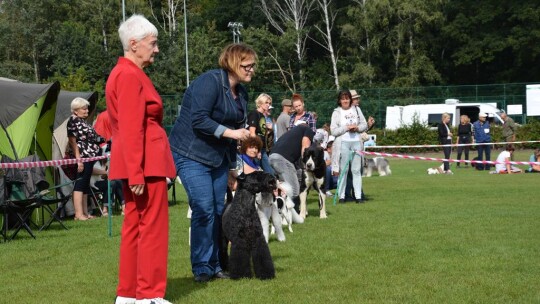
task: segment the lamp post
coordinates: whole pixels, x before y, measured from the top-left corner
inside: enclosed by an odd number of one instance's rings
[[[241,22],[230,22],[229,21],[228,26],[231,30],[233,35],[233,43],[239,43],[241,34],[240,29],[244,27],[243,26]]]

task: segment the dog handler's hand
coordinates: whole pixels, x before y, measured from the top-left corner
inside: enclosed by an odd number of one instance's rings
[[[140,184],[136,185],[130,185],[129,187],[132,192],[136,195],[138,196],[142,194],[143,194],[144,190],[144,184]]]
[[[229,129],[225,130],[225,131],[223,134],[224,137],[231,138],[237,140],[244,140],[248,138],[250,134],[248,130],[243,128],[235,130]]]

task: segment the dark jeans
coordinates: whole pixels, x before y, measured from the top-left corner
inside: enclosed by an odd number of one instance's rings
[[[332,172],[332,168],[331,166],[327,166],[326,168],[325,183],[325,187],[324,191],[326,192],[332,189],[336,189],[337,187],[337,185],[338,177],[333,175]]]
[[[485,160],[489,161],[490,161],[491,145],[479,145],[477,146],[478,156],[478,161],[480,161],[484,160],[484,153],[485,155]],[[480,163],[475,167],[479,170],[489,170],[491,166],[490,164],[482,164]]]
[[[122,203],[124,202],[124,200],[122,182],[121,180],[112,180],[110,181],[111,187],[111,192],[112,202],[110,203],[114,203],[116,199]],[[108,200],[108,181],[106,180],[100,180],[95,183],[95,187],[99,189],[99,191],[103,193],[103,197],[104,197],[103,201],[104,205],[108,205],[109,201]]]

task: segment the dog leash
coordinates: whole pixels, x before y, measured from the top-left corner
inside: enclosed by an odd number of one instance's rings
[[[340,193],[339,192],[340,186],[343,181],[343,177],[345,176],[346,177],[348,173],[349,170],[341,170],[341,172],[338,178],[337,188],[336,195],[334,195],[333,202],[334,207],[337,203],[338,198]],[[353,149],[353,151],[350,151],[349,157],[346,164],[346,168],[349,168],[349,164],[356,153]]]

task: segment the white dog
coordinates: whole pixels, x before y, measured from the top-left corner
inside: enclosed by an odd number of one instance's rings
[[[282,224],[282,218],[275,201],[272,193],[256,193],[256,201],[257,211],[263,229],[263,233],[266,241],[268,244],[270,232],[270,220],[272,220],[272,224],[275,228],[277,239],[281,242],[285,241],[285,235],[283,231]]]
[[[388,160],[382,157],[377,157],[370,159],[371,158],[366,158],[364,164],[365,169],[364,172],[363,176],[370,177],[371,177],[374,170],[378,170],[379,176],[384,176],[389,175],[392,173],[391,172]]]
[[[282,224],[288,226],[290,232],[293,232],[292,225],[293,223],[297,223],[301,224],[304,222],[304,218],[299,215],[294,208],[294,203],[290,197],[286,195],[287,192],[291,193],[292,189],[290,185],[286,183],[281,183],[279,187],[281,190],[280,196],[276,196],[275,202],[281,215],[282,219]],[[272,235],[275,229],[272,225]]]
[[[433,168],[428,168],[427,170],[427,174],[430,175],[439,174],[443,174],[444,172],[444,165],[441,165],[441,166]]]

